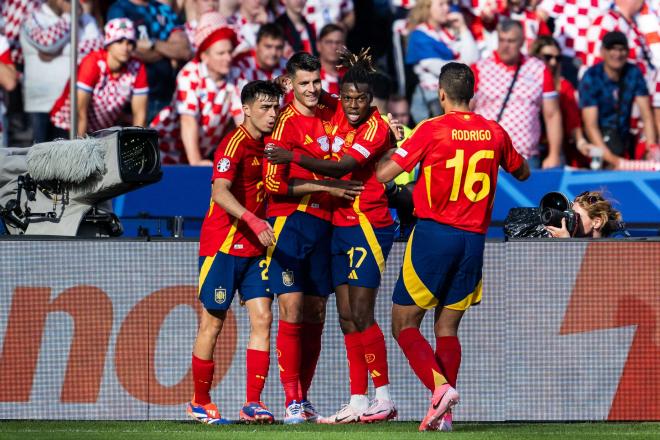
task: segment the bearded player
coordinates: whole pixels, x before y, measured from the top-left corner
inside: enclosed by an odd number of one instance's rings
[[[465,311],[472,305],[481,302],[483,255],[486,231],[490,223],[499,166],[519,180],[525,180],[529,175],[528,163],[515,150],[508,135],[500,125],[469,111],[469,103],[473,95],[474,77],[469,67],[458,63],[449,63],[441,69],[438,96],[445,115],[426,120],[417,126],[410,137],[387,160],[380,163],[377,169],[378,181],[388,182],[405,170],[409,172],[420,162],[420,177],[413,191],[413,201],[418,223],[409,237],[400,274],[393,294],[392,325],[393,334],[416,375],[432,393],[431,405],[418,430],[451,430],[451,409],[460,399],[455,387],[461,358],[461,348],[457,335],[459,323]],[[419,329],[426,310],[435,309],[435,326],[436,348],[435,353]]]
[[[392,146],[390,129],[375,107],[371,107],[373,95],[372,86],[375,70],[367,50],[355,56],[347,51],[340,55],[340,65],[346,69],[340,85],[340,99],[342,110],[336,113],[331,122],[332,126],[331,150],[339,160],[324,160],[282,149],[272,149],[266,152],[266,158],[273,163],[294,163],[315,173],[339,178],[347,176],[354,180],[364,182],[365,190],[353,201],[337,201],[333,211],[332,260],[333,284],[335,288],[340,324],[344,337],[348,359],[351,397],[348,405],[344,405],[337,413],[321,421],[328,424],[384,421],[396,417],[397,410],[390,396],[386,347],[384,336],[374,317],[376,295],[387,258],[393,242],[394,227],[383,185],[375,177],[375,164]],[[375,397],[370,403],[367,396],[368,386],[368,373],[370,373],[375,389]]]
[[[268,290],[265,256],[266,247],[272,244],[275,238],[272,228],[265,219],[266,209],[262,179],[263,137],[274,128],[279,109],[280,88],[272,82],[252,81],[243,88],[241,97],[245,121],[225,137],[216,150],[212,182],[212,201],[201,229],[199,267],[199,298],[203,305],[201,320],[193,349],[192,362],[194,396],[187,408],[187,414],[199,422],[210,424],[223,424],[229,422],[221,417],[216,404],[211,402],[210,393],[214,369],[213,352],[236,290],[247,308],[251,327],[246,357],[247,375],[247,399],[238,417],[243,421],[273,423],[274,416],[260,399],[269,368],[270,329],[272,321],[271,307],[273,296]]]

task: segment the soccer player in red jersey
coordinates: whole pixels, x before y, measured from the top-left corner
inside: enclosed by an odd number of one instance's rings
[[[343,189],[352,187],[354,183],[340,180],[327,181],[296,164],[278,165],[264,162],[264,181],[266,190],[270,195],[267,214],[273,226],[277,243],[268,250],[269,288],[278,297],[279,317],[277,344],[280,377],[285,393],[286,409],[284,423],[291,424],[307,421],[316,422],[320,417],[307,397],[320,352],[327,298],[332,291],[330,267],[331,262],[330,245],[333,195],[351,199],[360,192]],[[319,102],[321,96],[320,61],[309,53],[299,52],[288,60],[285,83],[293,89],[294,100],[285,106],[271,135],[266,140],[266,148],[278,147],[293,151],[294,156],[303,153],[320,159],[332,157],[330,142],[331,128],[330,120],[338,108],[336,100],[327,100],[330,106]]]
[[[271,306],[273,295],[268,291],[265,255],[266,247],[272,244],[275,238],[272,228],[264,218],[266,213],[265,194],[262,181],[263,137],[274,128],[279,109],[280,88],[271,82],[254,81],[244,86],[241,96],[245,118],[243,123],[224,138],[216,150],[212,180],[212,201],[201,229],[199,260],[199,298],[203,305],[201,320],[193,349],[192,362],[194,396],[187,408],[188,415],[201,422],[209,424],[223,424],[229,422],[220,416],[217,406],[211,402],[210,393],[214,369],[213,353],[230,305],[237,289],[248,310],[251,326],[247,354],[247,401],[238,415],[242,420],[272,423],[274,417],[261,401],[260,397],[269,368],[270,327],[272,322]]]
[[[426,120],[418,125],[410,136],[393,154],[390,159],[379,164],[377,172],[378,181],[388,182],[403,171],[409,171],[420,162],[420,177],[413,192],[415,214],[419,219],[408,241],[400,274],[393,294],[392,327],[393,334],[416,375],[433,394],[430,406],[419,430],[451,430],[451,408],[460,400],[455,388],[461,357],[461,348],[457,336],[458,327],[465,310],[481,301],[483,254],[486,231],[490,223],[499,166],[521,181],[529,176],[529,165],[514,148],[508,135],[500,125],[469,111],[469,104],[474,92],[474,76],[469,67],[459,63],[449,63],[441,69],[438,96],[445,115]],[[436,348],[435,353],[419,330],[425,311],[435,308],[435,324]]]
[[[340,99],[343,111],[335,113],[332,120],[331,150],[340,160],[324,160],[278,148],[267,150],[266,157],[271,163],[295,163],[315,173],[340,178],[346,176],[364,183],[365,189],[354,201],[340,201],[335,204],[332,221],[334,228],[332,238],[332,269],[341,329],[344,334],[348,360],[351,394],[350,402],[333,415],[321,421],[328,424],[383,421],[394,418],[397,412],[390,396],[386,348],[384,336],[373,315],[377,290],[393,240],[394,227],[383,185],[376,179],[375,164],[394,145],[388,124],[383,120],[375,107],[371,107],[373,74],[375,70],[366,50],[357,56],[344,51],[338,64],[347,70],[341,82]],[[370,404],[367,395],[368,387],[367,376],[370,371],[376,391],[376,397]]]

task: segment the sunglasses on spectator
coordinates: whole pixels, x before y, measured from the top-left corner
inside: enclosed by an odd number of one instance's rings
[[[554,59],[558,61],[560,59],[560,55],[542,54],[541,53],[541,57],[547,62],[548,62]]]
[[[589,195],[590,191],[584,191],[576,197],[576,200],[582,198],[590,204],[594,204],[598,202],[603,200],[601,196],[597,195]]]

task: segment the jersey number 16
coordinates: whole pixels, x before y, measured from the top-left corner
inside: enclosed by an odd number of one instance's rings
[[[469,157],[465,181],[463,185],[463,191],[468,200],[475,203],[487,197],[490,191],[490,177],[487,173],[475,171],[478,162],[483,159],[494,159],[494,150],[479,150]],[[446,167],[448,169],[454,168],[454,173],[452,189],[449,200],[454,201],[458,200],[460,190],[464,164],[465,152],[463,149],[458,149],[455,156],[451,159],[447,160]],[[478,193],[473,190],[474,186],[477,182],[481,182],[481,188]],[[427,180],[430,180],[430,168],[428,175]]]

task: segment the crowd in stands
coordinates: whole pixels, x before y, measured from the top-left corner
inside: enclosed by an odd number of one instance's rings
[[[77,53],[77,134],[81,136],[114,125],[149,126],[159,131],[163,164],[210,165],[213,152],[224,135],[242,120],[239,92],[247,82],[257,79],[271,80],[282,75],[287,58],[301,50],[320,57],[323,86],[329,93],[338,93],[338,49],[347,45],[351,50],[370,45],[383,74],[375,93],[374,102],[384,116],[389,112],[408,127],[441,113],[437,98],[438,76],[443,64],[456,60],[472,66],[476,76],[474,111],[500,123],[508,131],[517,150],[526,157],[533,168],[550,168],[565,165],[581,168],[660,170],[660,0],[145,0],[79,0]],[[0,15],[0,141],[5,145],[28,144],[69,136],[72,111],[69,99],[71,0],[1,0]]]

